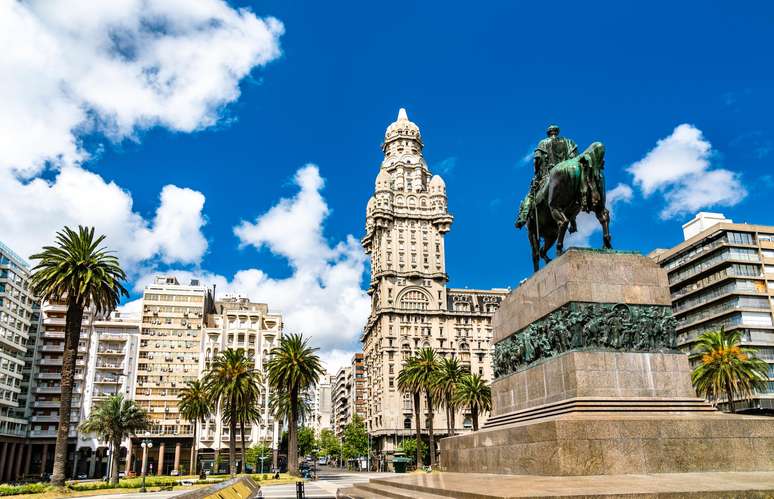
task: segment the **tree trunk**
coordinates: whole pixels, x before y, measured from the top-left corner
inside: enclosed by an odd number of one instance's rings
[[[122,440],[118,439],[113,441],[113,448],[111,456],[111,471],[109,479],[111,484],[114,485],[118,484],[119,465],[120,459],[121,441]]]
[[[197,442],[197,427],[198,421],[193,421],[193,440],[192,445],[190,462],[189,469],[189,474],[193,475],[197,474],[196,462],[197,452],[196,454]]]
[[[473,426],[474,431],[478,431],[479,429],[479,414],[478,409],[477,407],[473,407],[472,406],[471,411]]]
[[[230,406],[230,413],[231,411],[229,422],[230,429],[229,448],[229,466],[230,474],[233,478],[236,474],[236,439],[237,417],[236,410],[237,412],[236,399],[233,395]]]
[[[413,392],[413,398],[416,422],[416,457],[417,469],[421,468],[423,464],[422,460],[421,445],[421,400],[419,391]]]
[[[290,392],[290,401],[291,405],[290,410],[290,419],[288,429],[288,473],[293,476],[298,476],[298,459],[297,436],[298,412],[298,388],[293,388]]]
[[[244,419],[240,417],[240,432],[241,438],[242,454],[242,459],[241,470],[244,475],[246,472],[246,459],[245,436],[244,432],[245,430],[245,423]]]
[[[731,413],[735,413],[735,405],[732,388],[730,382],[726,380],[726,392],[727,400],[729,407]]]
[[[428,390],[426,393],[428,409],[428,430],[429,436],[430,458],[430,465],[435,467],[436,463],[435,442],[433,431],[433,402],[431,393]]]
[[[449,435],[454,437],[455,433],[455,413],[453,404],[451,396],[447,395],[446,400],[447,414],[447,418],[449,430]]]
[[[72,298],[68,298],[68,306],[66,316],[64,347],[60,386],[61,386],[59,422],[55,447],[53,471],[51,478],[51,483],[56,486],[64,486],[67,457],[74,377],[83,315],[83,307]]]

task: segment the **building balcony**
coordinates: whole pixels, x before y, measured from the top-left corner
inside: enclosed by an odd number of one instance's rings
[[[123,364],[103,363],[104,364],[99,364],[94,367],[97,369],[110,369],[112,370],[121,369],[125,368]]]
[[[61,377],[61,373],[59,372],[49,373],[51,372],[39,372],[36,376],[37,379],[55,380],[59,380]]]
[[[99,379],[95,379],[94,382],[96,384],[119,384],[122,382],[117,378],[101,378]]]
[[[47,339],[64,339],[65,335],[64,331],[56,331],[44,330],[41,335],[42,338]]]
[[[43,320],[43,325],[45,326],[52,325],[61,326],[65,326],[66,324],[66,319],[64,318],[50,317],[45,317]]]
[[[48,387],[46,386],[39,386],[34,388],[36,393],[52,394],[56,394],[61,393],[61,387],[59,386]]]
[[[57,400],[58,401],[37,401],[33,403],[33,407],[36,408],[56,408],[60,407],[61,403]]]
[[[53,415],[35,415],[30,418],[31,422],[36,423],[58,423],[60,420],[60,416],[57,414]],[[79,418],[76,414],[75,419]]]

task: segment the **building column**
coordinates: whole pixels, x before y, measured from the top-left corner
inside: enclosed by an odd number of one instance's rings
[[[162,475],[163,473],[164,457],[165,447],[165,443],[162,441],[159,445],[159,454],[157,466],[157,475]]]
[[[3,481],[4,475],[4,471],[7,457],[8,449],[8,442],[2,442],[0,453],[0,481]]]
[[[132,441],[130,437],[128,440],[126,460],[125,467],[125,476],[128,476],[128,472],[132,471]]]
[[[21,470],[24,452],[26,446],[21,442],[18,445],[18,450],[14,467],[13,477],[17,478],[15,477],[21,478]]]
[[[177,442],[175,446],[174,468],[174,470],[179,470],[180,462],[181,446],[181,442]]]
[[[4,482],[8,482],[15,478],[13,475],[13,471],[14,463],[17,451],[17,442],[9,443],[10,448],[8,452],[8,455],[5,469],[4,470]]]
[[[46,473],[47,467],[46,468],[48,457],[48,448],[49,444],[44,442],[42,451],[41,468],[41,475]]]
[[[30,473],[31,458],[33,447],[31,443],[30,442],[27,446],[27,452],[25,458],[24,471],[24,475],[29,475]]]
[[[92,450],[92,451],[89,463],[88,477],[90,478],[94,478],[96,470],[97,449]]]
[[[79,449],[77,447],[77,441],[74,456],[73,466],[72,473],[72,477],[73,479],[77,479],[78,471]]]

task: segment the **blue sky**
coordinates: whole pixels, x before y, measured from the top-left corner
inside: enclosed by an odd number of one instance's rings
[[[333,365],[357,348],[358,325],[367,309],[351,274],[367,270],[351,239],[363,236],[365,207],[381,160],[380,144],[385,129],[403,106],[422,131],[428,165],[446,180],[454,226],[447,237],[447,265],[452,287],[510,287],[532,272],[526,235],[513,229],[514,214],[532,173],[526,157],[552,121],[583,148],[596,139],[605,142],[608,190],[620,185],[612,225],[614,247],[645,252],[681,241],[681,225],[698,209],[722,212],[736,221],[774,224],[768,205],[774,186],[770,165],[774,154],[774,70],[770,55],[774,5],[760,1],[751,6],[714,2],[583,3],[463,2],[239,2],[226,5],[216,0],[204,0],[201,13],[158,12],[157,39],[193,32],[175,51],[142,59],[146,45],[139,10],[102,13],[81,5],[83,16],[68,18],[37,5],[19,4],[2,7],[13,15],[39,22],[41,32],[6,34],[13,53],[24,54],[25,36],[48,37],[73,50],[63,63],[54,51],[19,71],[16,57],[0,56],[2,100],[18,102],[0,120],[10,152],[0,153],[0,193],[33,205],[0,207],[0,239],[23,252],[45,242],[57,225],[81,222],[103,227],[129,261],[134,284],[164,269],[185,270],[219,283],[219,289],[272,294],[287,291],[282,303],[295,303],[292,326],[316,337]],[[352,313],[325,298],[312,299],[315,313],[306,315],[290,280],[304,272],[320,284],[319,294],[349,294]],[[85,196],[103,189],[106,219],[73,205],[66,192]],[[107,75],[116,61],[143,67],[136,87]],[[169,67],[176,80],[149,97],[136,90]],[[205,27],[216,35],[223,25],[240,31],[202,39],[191,25],[216,18]],[[267,288],[234,274],[250,268],[273,280]],[[159,219],[160,193],[169,184],[170,210]],[[55,189],[63,171],[72,171],[72,191]],[[126,242],[115,232],[127,224],[138,226]],[[176,241],[153,233],[153,227],[172,227]],[[325,281],[333,268],[349,276],[336,284]],[[73,40],[64,28],[78,26],[86,34]],[[327,255],[317,261],[302,249],[319,248]],[[251,233],[240,238],[234,229],[244,221]],[[587,234],[591,245],[601,245],[600,232]],[[82,64],[93,69],[94,80],[82,77]],[[107,39],[114,45],[103,50],[92,48]],[[288,227],[288,247],[282,248],[283,227]],[[272,296],[251,296],[271,303]],[[62,113],[52,103],[62,100]]]

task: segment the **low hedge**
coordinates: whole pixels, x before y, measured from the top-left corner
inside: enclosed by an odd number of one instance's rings
[[[140,488],[142,485],[142,477],[137,478],[121,479],[116,486],[104,481],[94,482],[82,482],[70,483],[66,486],[73,491],[83,491],[109,489],[116,488]],[[146,487],[157,487],[176,486],[184,478],[168,476],[146,476]],[[216,480],[203,481],[196,480],[193,482],[197,484],[210,483],[216,483]]]
[[[32,494],[45,492],[51,487],[47,484],[41,483],[30,483],[32,484],[16,485],[10,485],[4,484],[0,485],[0,496],[7,496],[23,494]]]

